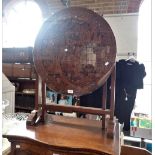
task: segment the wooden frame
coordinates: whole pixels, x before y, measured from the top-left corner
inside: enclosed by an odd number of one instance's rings
[[[41,122],[43,122],[45,121],[46,111],[49,110],[53,112],[57,111],[62,112],[72,113],[73,112],[79,112],[87,114],[91,114],[98,115],[102,116],[102,129],[106,129],[107,127],[108,136],[113,137],[114,125],[113,118],[114,120],[114,116],[115,98],[115,71],[115,66],[113,66],[113,67],[107,76],[106,75],[105,81],[103,87],[102,106],[102,108],[97,108],[78,106],[59,105],[58,104],[46,105],[46,83],[43,81],[38,77],[37,79],[38,83],[35,87],[39,90],[36,90],[36,98],[39,98],[39,94],[41,90],[42,98],[41,112],[37,112],[39,111],[39,106],[37,102],[35,102],[35,111],[33,111],[27,122],[28,125],[32,125],[36,124],[39,120],[39,118]],[[110,82],[111,89],[110,96],[110,109],[106,109],[107,91],[107,80],[110,76],[111,80],[111,84]],[[110,118],[107,124],[108,124],[106,127],[105,123],[106,125],[106,115],[109,115],[110,117]],[[41,88],[40,90],[39,84],[41,84]],[[36,123],[36,119],[38,118],[38,120]],[[36,99],[37,101],[40,99]]]

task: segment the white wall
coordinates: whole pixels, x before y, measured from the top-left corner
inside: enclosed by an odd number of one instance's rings
[[[105,20],[108,22],[112,29],[114,33],[116,39],[117,49],[117,54],[118,56],[123,58],[123,57],[127,56],[128,51],[130,53],[134,53],[132,52],[137,53],[137,48],[138,30],[138,14],[125,14],[119,15],[120,14],[116,15],[104,15]]]

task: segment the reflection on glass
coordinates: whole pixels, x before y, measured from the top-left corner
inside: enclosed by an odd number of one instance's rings
[[[9,101],[5,99],[2,101],[2,113],[4,113],[5,109],[9,104]]]

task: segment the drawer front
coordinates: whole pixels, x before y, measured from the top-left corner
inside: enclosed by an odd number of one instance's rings
[[[77,149],[72,150],[69,148],[54,146],[47,145],[36,142],[35,144],[35,141],[31,143],[29,140],[25,140],[23,141],[22,139],[22,142],[16,141],[16,142],[14,141],[12,146],[11,153],[14,155],[112,155],[114,154],[109,154],[102,152],[97,152],[93,151],[93,152],[90,150],[84,150],[86,151],[78,149],[76,150]]]
[[[3,63],[2,65],[3,69],[2,70],[4,74],[8,77],[17,78],[36,78],[36,74],[34,66],[30,64],[13,64]]]

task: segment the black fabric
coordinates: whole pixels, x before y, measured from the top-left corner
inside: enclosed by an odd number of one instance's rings
[[[102,99],[103,91],[103,87],[98,88],[96,91],[93,92],[93,93],[81,96],[80,97],[80,105],[83,106],[88,107],[92,107],[101,108],[102,106]]]
[[[132,111],[134,107],[137,91],[137,89],[142,89],[143,87],[143,79],[146,75],[145,68],[143,64],[139,64],[139,62],[137,61],[124,60],[120,60],[116,65],[116,80],[115,107],[115,111],[114,113],[115,115],[118,119],[120,123],[124,123],[124,130],[126,130],[126,131],[130,129],[130,119]]]
[[[130,121],[131,113],[133,109],[136,97],[137,91],[137,89],[143,89],[143,79],[146,75],[145,68],[143,64],[139,64],[139,62],[138,61],[134,61],[126,60],[123,59],[116,63],[116,81],[115,100],[115,109],[114,113],[115,115],[118,119],[120,123],[124,123],[124,130],[129,130],[130,128]],[[101,87],[95,91],[91,94],[85,95],[80,97],[80,104],[81,106],[92,107],[100,108],[102,107],[102,103],[103,87]],[[111,78],[109,78],[107,82],[107,100],[106,107],[109,108],[110,108],[110,82]]]
[[[102,86],[95,91],[93,93],[81,96],[80,97],[80,105],[82,106],[89,107],[102,108],[102,104],[103,90],[103,86]],[[107,97],[106,108],[109,109],[110,107],[110,89],[111,77],[109,77],[107,81]]]
[[[121,124],[124,123],[124,130],[128,131],[130,128],[130,119],[132,111],[134,106],[137,90],[138,89],[132,88],[126,88],[126,89],[122,87],[118,87],[116,88],[115,103],[115,111],[114,113],[115,115],[118,119]]]
[[[139,64],[139,62],[137,61],[133,61],[127,60],[127,61],[123,59],[121,60],[120,61],[116,63],[116,84],[121,86],[122,87],[127,88],[132,87],[130,88],[143,89],[143,78],[144,78],[146,74],[144,64]]]

